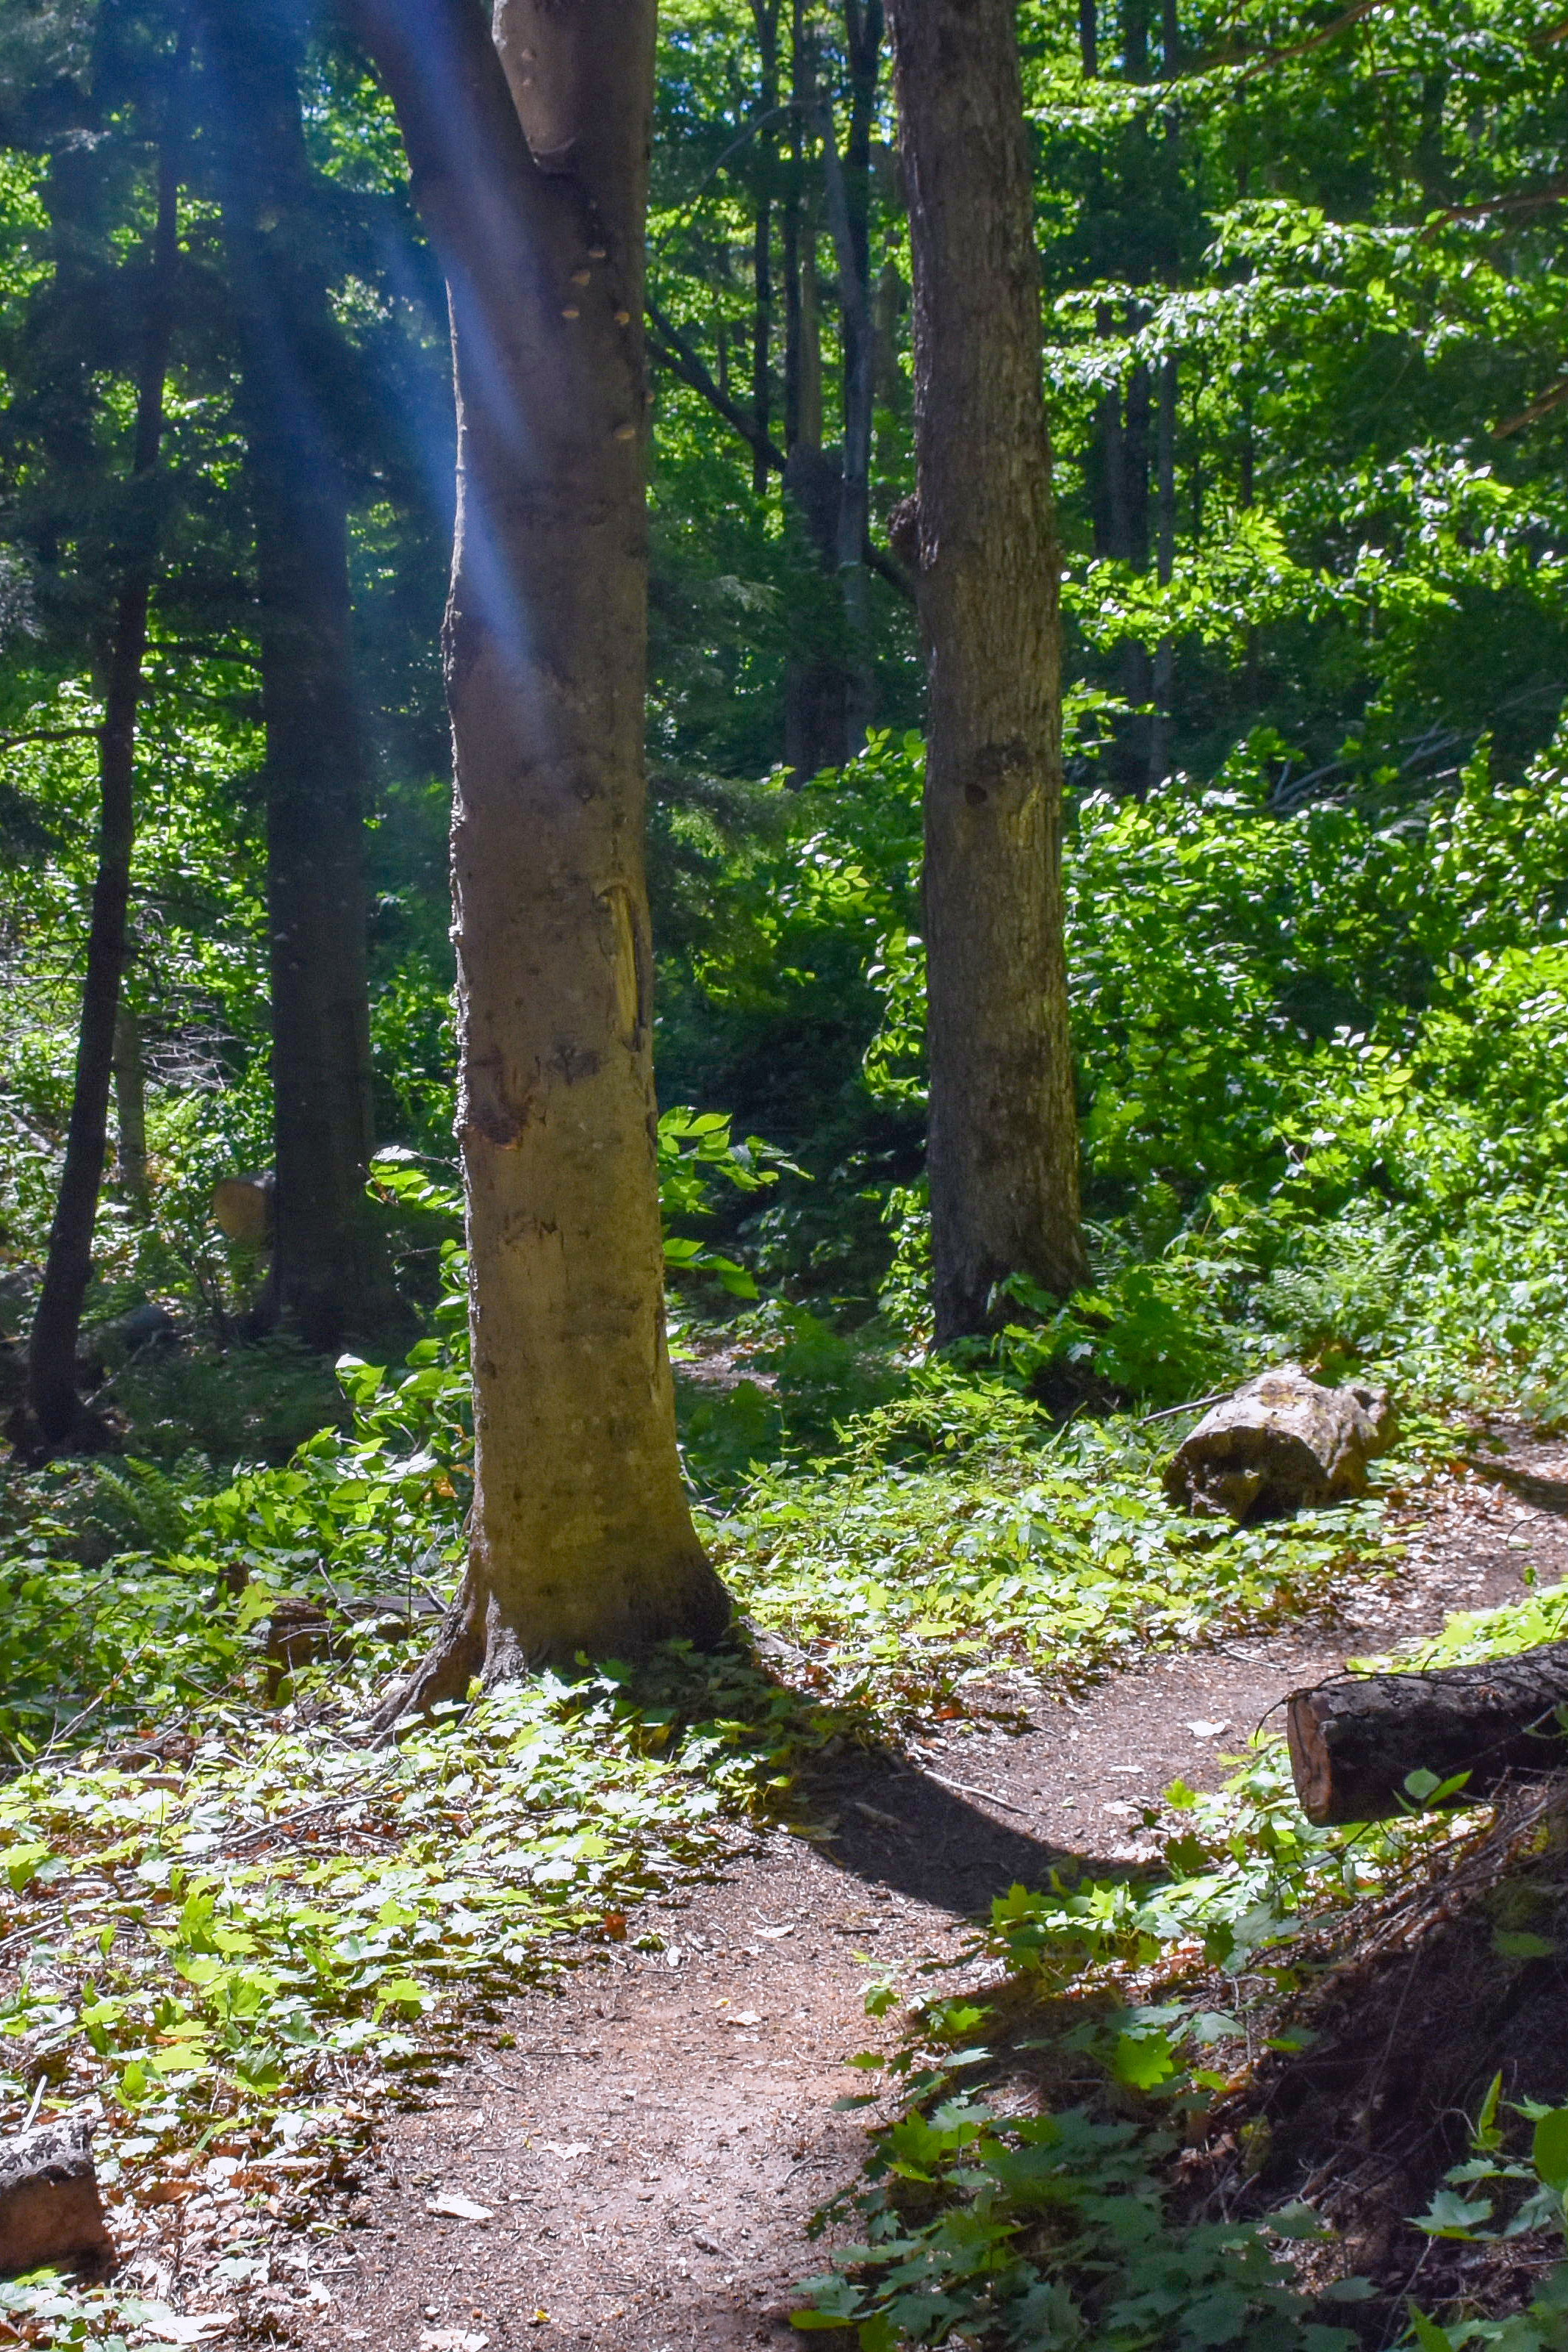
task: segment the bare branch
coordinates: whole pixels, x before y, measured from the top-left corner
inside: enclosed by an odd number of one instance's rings
[[[651,294],[645,297],[645,310],[657,339],[650,346],[650,354],[701,395],[772,469],[783,474],[787,462],[785,454],[743,409],[723,393],[695,350]]]
[[[0,738],[0,751],[6,751],[26,743],[88,739],[100,740],[105,730],[101,726],[33,730]]]
[[[1500,213],[1540,209],[1568,200],[1568,178],[1546,184],[1540,189],[1508,193],[1447,208],[1434,215],[1428,224],[1427,234],[1445,224],[1462,219],[1480,218]]]
[[[1512,418],[1493,427],[1492,437],[1500,440],[1531,425],[1568,401],[1568,377],[1564,377]]]

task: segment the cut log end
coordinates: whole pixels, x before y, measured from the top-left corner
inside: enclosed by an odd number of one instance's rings
[[[1287,1704],[1287,1741],[1299,1802],[1308,1820],[1316,1825],[1328,1825],[1333,1819],[1333,1767],[1314,1691],[1293,1693]]]

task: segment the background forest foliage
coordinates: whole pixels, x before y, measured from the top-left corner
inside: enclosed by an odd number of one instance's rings
[[[1552,175],[1563,68],[1549,11],[1361,11],[1356,24],[1190,15],[1151,26],[1132,0],[1123,12],[1023,11],[1069,615],[1071,961],[1096,1291],[1014,1355],[1092,1368],[1108,1392],[1165,1403],[1223,1379],[1265,1330],[1312,1354],[1396,1351],[1448,1391],[1556,1395],[1563,1149],[1552,1071],[1562,1055],[1568,862],[1556,721],[1566,672],[1556,329],[1563,296]],[[662,1099],[728,1115],[796,1163],[762,1194],[723,1187],[710,1239],[832,1330],[906,1341],[922,1325],[918,666],[907,606],[873,576],[876,735],[862,756],[807,783],[783,761],[842,632],[797,499],[674,367],[655,368],[653,854]],[[102,604],[121,543],[134,298],[146,251],[156,8],[23,11],[9,26],[3,213],[5,574],[4,1202],[9,1329],[22,1328],[47,1221],[67,1097],[92,844],[90,780]],[[154,1296],[221,1339],[246,1275],[225,1262],[206,1207],[214,1178],[269,1159],[256,668],[231,287],[197,140],[187,170],[164,526],[143,730],[131,990],[148,1076],[152,1213],[105,1200],[93,1316]],[[372,1003],[380,1139],[439,1167],[450,1160],[451,1038],[444,864],[446,756],[436,665],[451,433],[440,283],[411,218],[388,110],[347,51],[313,49],[306,123],[340,341],[326,398],[351,473],[358,674],[374,751]],[[770,320],[768,429],[834,465],[841,310],[810,118],[777,104],[779,16],[674,5],[664,12],[652,254],[656,306],[678,348],[751,421],[758,315]],[[884,89],[864,115],[864,23],[856,51],[831,13],[797,29],[852,164],[857,136],[879,335],[872,504],[879,526],[910,486],[906,241]],[[250,1443],[246,1376],[231,1367],[232,1406],[187,1421],[204,1450]],[[432,1234],[398,1236],[412,1291],[434,1297]],[[757,223],[771,227],[769,310],[758,312]],[[815,326],[785,349],[784,296]]]
[[[450,772],[438,663],[454,434],[444,296],[408,199],[392,119],[360,60],[326,21],[313,26],[304,88],[310,239],[336,322],[330,362],[314,388],[350,486],[356,676],[371,757],[373,1191],[406,1313],[382,1345],[333,1366],[281,1338],[239,1336],[258,1273],[210,1213],[215,1181],[269,1163],[263,718],[236,304],[202,138],[190,141],[140,754],[130,981],[146,1093],[146,1192],[120,1159],[100,1205],[89,1322],[120,1454],[5,1475],[0,1734],[11,1896],[60,1934],[47,1992],[26,1989],[3,2017],[19,2108],[43,2080],[116,2118],[123,2169],[221,2126],[292,2149],[351,2066],[416,2069],[454,1992],[548,1964],[548,1943],[712,1857],[720,1823],[789,1793],[817,1744],[954,1706],[967,1676],[1000,1656],[1073,1681],[1150,1648],[1262,1625],[1322,1592],[1385,1541],[1376,1501],[1304,1528],[1196,1530],[1156,1500],[1144,1415],[1203,1395],[1288,1350],[1329,1376],[1389,1371],[1413,1407],[1568,1416],[1568,401],[1561,380],[1568,42],[1550,0],[1459,5],[1026,0],[1021,11],[1068,626],[1068,937],[1092,1284],[1064,1306],[1017,1286],[996,1341],[925,1360],[919,657],[888,526],[913,487],[907,247],[879,10],[665,0],[652,227],[653,680],[649,710],[662,1178],[680,1339],[684,1457],[725,1574],[755,1618],[788,1632],[810,1659],[816,1700],[548,1684],[475,1725],[436,1724],[363,1792],[398,1874],[392,1895],[324,1860],[303,1893],[294,1865],[222,1863],[258,1819],[344,1803],[342,1755],[310,1724],[354,1722],[452,1582],[469,1489],[445,855]],[[0,24],[0,1368],[11,1402],[44,1254],[69,1100],[94,840],[105,618],[136,520],[126,482],[161,79],[179,13],[157,0],[13,5]],[[872,729],[848,733],[841,583],[824,559],[822,517],[841,495],[846,269],[862,280],[876,331],[869,587]],[[260,1630],[279,1601],[330,1598],[352,1654],[317,1664],[277,1717]],[[128,1781],[124,1742],[190,1727],[192,1778],[156,1814]],[[125,1361],[108,1324],[147,1299],[175,1317],[180,1343]],[[841,150],[860,247],[841,251],[826,215],[822,142]],[[125,1864],[125,1885],[76,1905],[74,1877]],[[504,1858],[477,1817],[532,1823]],[[1264,1867],[1239,1830],[1237,1904]],[[944,2166],[991,2127],[958,2117]]]

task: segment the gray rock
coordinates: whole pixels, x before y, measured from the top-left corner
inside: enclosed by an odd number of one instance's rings
[[[72,2263],[101,2269],[112,2263],[114,2251],[105,2223],[90,2146],[90,2126],[84,2118],[57,2119],[0,2143],[0,2273],[14,2274],[55,2263]]]
[[[1365,1492],[1367,1464],[1394,1442],[1394,1416],[1385,1390],[1363,1383],[1333,1390],[1317,1382],[1297,1366],[1287,1365],[1261,1373],[1209,1411],[1181,1444],[1162,1475],[1168,1499],[1199,1516],[1226,1516],[1236,1521],[1288,1516],[1301,1508],[1323,1507]]]

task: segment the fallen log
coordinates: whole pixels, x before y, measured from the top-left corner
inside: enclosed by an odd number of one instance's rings
[[[107,2230],[90,2148],[90,2128],[85,2118],[59,2118],[0,2143],[0,2273],[16,2275],[52,2263],[69,2262],[89,2269],[104,2270],[112,2263],[114,2251]]]
[[[1534,1780],[1568,1768],[1568,1734],[1558,1710],[1568,1710],[1568,1642],[1544,1644],[1511,1658],[1427,1671],[1349,1676],[1293,1693],[1287,1701],[1287,1733],[1297,1796],[1308,1819],[1320,1826],[1384,1819],[1420,1805],[1406,1786],[1410,1774],[1431,1773],[1437,1787],[1464,1773],[1464,1786],[1443,1801],[1457,1805],[1487,1796],[1510,1779]]]
[[[1385,1391],[1364,1384],[1333,1390],[1315,1381],[1299,1367],[1285,1364],[1252,1379],[1214,1407],[1183,1441],[1163,1472],[1167,1498],[1198,1516],[1228,1516],[1237,1521],[1287,1516],[1300,1508],[1322,1507],[1365,1492],[1367,1463],[1392,1443],[1395,1423]]]

